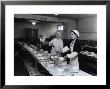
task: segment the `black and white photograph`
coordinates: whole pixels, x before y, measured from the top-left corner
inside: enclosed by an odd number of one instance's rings
[[[97,14],[14,14],[14,76],[97,76]]]
[[[106,78],[106,5],[75,5],[73,4],[69,5],[65,3],[59,4],[44,3],[39,3],[33,4],[25,3],[25,5],[6,5],[4,18],[5,18],[5,45],[5,57],[5,84],[8,85],[90,85],[105,84]],[[103,73],[102,71],[103,68]]]

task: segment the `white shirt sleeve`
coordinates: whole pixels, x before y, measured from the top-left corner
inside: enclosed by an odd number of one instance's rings
[[[67,54],[67,57],[70,58],[75,58],[73,57],[77,56],[77,52],[72,52],[71,54]]]

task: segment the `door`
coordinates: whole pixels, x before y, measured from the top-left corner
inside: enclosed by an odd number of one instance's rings
[[[38,39],[38,29],[26,28],[25,29],[25,38],[28,39],[32,40],[37,39]]]

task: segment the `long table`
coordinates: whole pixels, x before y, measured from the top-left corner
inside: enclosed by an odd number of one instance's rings
[[[53,64],[55,63],[51,64],[50,63],[54,62],[50,60],[48,61],[47,59],[46,61],[44,57],[40,55],[39,57],[38,54],[34,49],[33,49],[29,46],[25,44],[23,46],[22,43],[18,42],[21,46],[22,44],[23,49],[27,50],[28,51],[30,55],[33,55],[31,56],[35,58],[34,59],[46,69],[51,75],[56,76],[93,76],[81,70],[80,69],[78,73],[73,73],[72,66],[67,64],[59,67],[60,66],[56,66]]]

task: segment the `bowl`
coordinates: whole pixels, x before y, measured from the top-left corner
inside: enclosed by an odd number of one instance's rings
[[[63,62],[61,62],[62,67],[63,66],[67,66],[67,62],[65,61]]]
[[[37,54],[38,57],[41,57],[43,55],[41,54]]]
[[[64,57],[60,57],[59,59],[60,61],[64,61]]]

